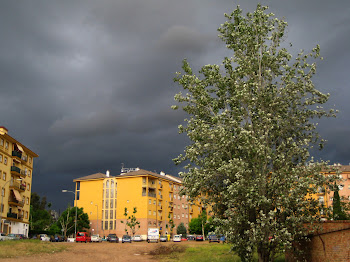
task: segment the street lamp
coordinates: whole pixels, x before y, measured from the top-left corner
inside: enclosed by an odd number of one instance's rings
[[[1,207],[0,218],[0,232],[2,232],[2,214],[4,210],[3,209],[3,199],[4,193],[3,195],[3,190],[8,183],[14,180],[12,180],[12,179],[8,181],[7,181],[1,189],[1,204],[0,209]],[[22,181],[22,179],[21,179],[17,179],[15,180]]]
[[[77,232],[76,233],[77,219],[77,206],[76,199],[77,201],[76,197],[76,193],[72,191],[67,190],[63,190],[61,191],[65,193],[68,192],[73,193],[75,197],[75,205],[76,209],[75,216],[75,236],[76,238],[76,234]]]
[[[98,206],[96,203],[95,205],[97,208],[97,234],[99,234],[98,230],[98,226],[99,222],[98,219]]]

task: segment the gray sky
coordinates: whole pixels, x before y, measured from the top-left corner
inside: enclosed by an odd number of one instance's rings
[[[73,190],[73,178],[110,170],[112,175],[118,175],[123,162],[126,167],[138,167],[148,170],[176,175],[182,169],[173,164],[172,159],[182,152],[187,142],[185,136],[178,134],[177,125],[183,122],[184,114],[180,111],[173,111],[169,108],[174,102],[173,97],[181,88],[172,82],[176,71],[180,70],[182,58],[187,58],[197,72],[204,64],[220,63],[225,55],[230,55],[217,35],[216,29],[225,21],[224,13],[231,13],[239,3],[246,13],[255,9],[258,1],[250,0],[239,1],[227,0],[214,1],[204,0],[81,0],[41,1],[37,0],[19,1],[5,0],[0,2],[0,90],[0,110],[2,114],[0,124],[9,129],[9,134],[41,156],[36,160],[33,175],[33,191],[47,197],[55,209],[62,211],[73,198],[71,194],[60,193],[63,188]],[[349,92],[350,72],[348,62],[350,58],[350,0],[325,1],[315,0],[272,0],[264,2],[277,17],[284,17],[289,24],[287,42],[294,43],[290,52],[295,55],[300,49],[310,50],[319,43],[324,60],[318,64],[318,72],[314,80],[317,88],[332,95],[328,106],[339,109],[338,118],[320,122],[319,133],[329,141],[324,151],[315,155],[331,162],[350,163],[350,142],[347,138],[350,130],[350,115]]]

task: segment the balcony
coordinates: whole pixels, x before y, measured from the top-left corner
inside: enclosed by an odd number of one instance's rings
[[[9,213],[11,212],[7,213],[7,219],[10,220],[23,220],[23,215],[22,215],[15,213]]]
[[[11,181],[10,184],[10,188],[12,188],[22,192],[25,191],[26,187],[24,184],[21,184],[17,182],[13,181]]]
[[[193,209],[191,207],[189,210],[190,213],[193,213]]]
[[[169,200],[169,202],[173,202],[173,197],[170,197]]]
[[[11,166],[11,174],[18,175],[20,176],[21,174],[21,169],[19,167],[15,166]]]
[[[170,192],[173,192],[173,186],[170,186],[169,189]]]
[[[151,197],[156,198],[156,193],[150,193],[149,191],[148,196]]]
[[[20,201],[18,201],[14,198],[9,198],[8,204],[11,206],[18,206],[23,207],[24,205],[24,200]]]
[[[159,214],[158,220],[162,221],[163,219],[163,218],[159,213],[158,216]]]
[[[13,155],[14,159],[18,159],[16,160],[21,161],[22,155],[22,153],[17,151],[12,151],[12,157]]]

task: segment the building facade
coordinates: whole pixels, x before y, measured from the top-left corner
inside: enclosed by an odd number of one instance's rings
[[[29,227],[30,203],[33,169],[33,161],[38,155],[8,134],[8,130],[4,127],[0,127],[0,183],[1,193],[0,216],[0,232],[18,234],[22,234],[28,237]]]
[[[117,176],[111,176],[107,170],[106,174],[99,173],[75,179],[76,203],[79,208],[84,207],[84,212],[89,215],[91,226],[90,231],[105,237],[110,233],[115,233],[120,236],[126,233],[125,228],[131,234],[130,230],[126,225],[125,210],[127,213],[127,217],[132,216],[135,207],[136,209],[135,217],[140,223],[140,228],[136,228],[135,234],[146,236],[148,228],[158,228],[161,234],[171,234],[176,233],[177,226],[182,222],[187,229],[190,220],[196,217],[202,212],[203,208],[200,205],[190,204],[185,196],[180,196],[180,190],[183,182],[178,178],[161,172],[160,174],[137,168],[134,169],[123,169],[121,174]]]

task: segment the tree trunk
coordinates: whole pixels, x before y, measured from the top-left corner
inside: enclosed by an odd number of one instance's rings
[[[257,254],[258,252],[258,261],[261,262],[269,262],[270,260],[270,254],[269,250],[266,249],[262,247],[258,247]]]

